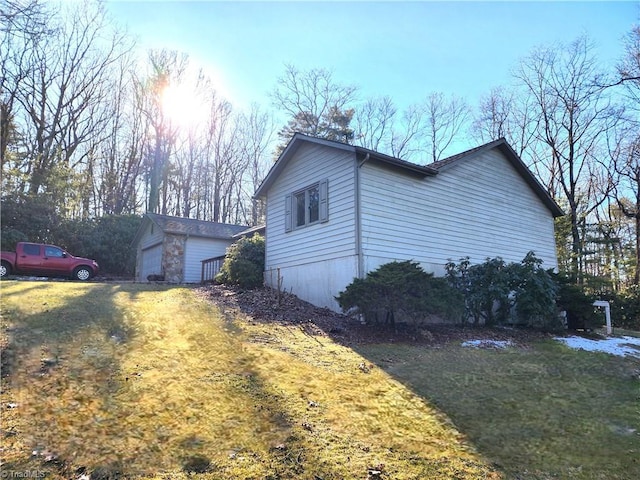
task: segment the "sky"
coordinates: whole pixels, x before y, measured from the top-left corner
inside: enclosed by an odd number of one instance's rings
[[[622,40],[635,24],[640,23],[640,1],[567,2],[475,1],[314,2],[306,1],[129,1],[107,0],[107,9],[116,21],[137,38],[142,52],[150,48],[168,48],[189,54],[192,64],[203,67],[213,78],[216,89],[236,107],[246,108],[252,103],[270,107],[269,95],[286,65],[291,63],[300,69],[323,68],[332,71],[336,82],[358,86],[361,99],[389,95],[401,109],[419,102],[434,91],[463,97],[473,106],[494,87],[513,83],[510,73],[519,60],[537,46],[570,42],[585,32],[594,41],[598,58],[603,67],[614,67],[623,52]]]

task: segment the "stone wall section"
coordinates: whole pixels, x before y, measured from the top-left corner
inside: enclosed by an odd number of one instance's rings
[[[182,235],[165,234],[163,242],[163,255],[162,264],[165,277],[165,281],[172,283],[182,283],[184,276],[184,267],[186,236]]]

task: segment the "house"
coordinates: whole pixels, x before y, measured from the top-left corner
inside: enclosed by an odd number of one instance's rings
[[[554,234],[554,218],[563,215],[562,211],[503,138],[427,166],[421,166],[353,145],[295,134],[254,195],[266,201],[266,234],[265,283],[273,287],[277,285],[316,305],[340,310],[334,297],[357,277],[364,277],[366,273],[390,261],[418,261],[426,271],[443,276],[446,262],[468,256],[472,263],[481,263],[488,257],[500,256],[507,262],[520,262],[529,251],[534,251],[545,268],[557,268]]]
[[[148,213],[146,213],[133,241],[136,250],[136,281],[147,281],[148,275],[160,275],[167,281],[173,283],[198,283],[202,281],[203,260],[224,256],[227,248],[237,239],[235,236],[245,231],[247,226],[220,223]]]

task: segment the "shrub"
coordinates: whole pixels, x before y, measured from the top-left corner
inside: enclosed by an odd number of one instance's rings
[[[60,223],[60,219],[49,196],[45,194],[37,195],[20,194],[16,196],[3,196],[0,201],[0,208],[2,212],[0,219],[0,232],[2,236],[2,249],[7,250],[13,250],[17,241],[24,241],[48,243],[54,243],[56,231]]]
[[[468,257],[461,259],[459,264],[450,261],[446,264],[447,278],[450,284],[464,296],[467,317],[475,325],[483,324],[489,326],[513,322],[545,330],[555,330],[562,327],[557,315],[555,300],[558,288],[557,284],[551,274],[542,268],[542,261],[535,257],[534,252],[529,252],[520,263],[505,263],[500,257],[488,258],[483,264],[471,265]]]
[[[135,249],[131,244],[142,219],[139,215],[115,215],[86,219],[62,219],[55,211],[54,203],[48,195],[31,196],[27,195],[20,195],[15,197],[2,197],[1,202],[2,215],[0,219],[1,244],[4,250],[13,250],[17,242],[24,241],[54,244],[66,249],[74,255],[92,258],[98,261],[102,273],[121,275],[133,275],[135,263]]]
[[[142,217],[137,215],[110,215],[93,219],[72,219],[61,222],[54,239],[54,243],[66,249],[74,255],[92,258],[99,262],[101,274],[123,275],[132,276],[134,272],[136,251],[132,243],[136,233],[142,221]]]
[[[460,265],[450,262],[446,264],[447,276],[451,285],[457,287],[464,298],[467,316],[474,325],[483,324],[489,326],[501,323],[505,323],[508,318],[511,302],[510,298],[511,286],[511,270],[507,268],[507,264],[499,257],[493,259],[487,258],[483,264],[470,265],[468,256],[460,260]]]
[[[110,215],[95,219],[92,223],[94,227],[88,234],[86,238],[86,255],[97,260],[102,271],[113,274],[133,276],[135,269],[136,250],[132,243],[142,222],[142,217],[137,215]]]
[[[409,319],[418,324],[430,313],[453,319],[459,318],[462,311],[462,296],[449,286],[445,279],[435,277],[431,274],[424,272],[417,263],[409,261],[388,263],[367,274],[364,279],[357,278],[335,297],[343,311],[364,315],[366,321],[373,323],[394,323],[400,319]]]
[[[601,322],[595,312],[593,304],[595,298],[585,293],[581,287],[573,283],[565,275],[559,275],[555,278],[559,285],[557,299],[557,303],[559,310],[565,310],[567,317],[567,327],[572,330],[579,329],[592,329],[600,326]]]
[[[556,302],[559,286],[551,272],[542,268],[542,260],[536,258],[533,252],[529,252],[520,264],[511,264],[511,272],[512,286],[514,293],[514,299],[518,322],[526,326],[546,331],[559,331],[564,328],[559,317]]]
[[[610,301],[612,322],[614,326],[640,331],[640,286],[636,285],[632,285],[621,292],[604,296],[603,299]]]
[[[225,260],[221,269],[216,278],[216,282],[240,286],[244,288],[254,288],[263,285],[264,262],[265,248],[264,237],[259,235],[255,235],[249,238],[242,238],[227,249]]]

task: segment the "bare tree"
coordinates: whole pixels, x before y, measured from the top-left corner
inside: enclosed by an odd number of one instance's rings
[[[277,86],[271,94],[274,106],[286,114],[289,118],[288,124],[278,133],[285,144],[296,130],[314,136],[326,137],[336,134],[336,126],[342,126],[343,130],[337,135],[348,134],[348,125],[354,112],[349,113],[349,104],[355,99],[356,87],[340,84],[335,81],[331,72],[324,69],[313,69],[306,71],[300,71],[294,65],[285,65],[285,72],[277,81]],[[336,121],[340,115],[347,115],[348,121],[344,118],[340,121]]]
[[[377,151],[387,150],[389,145],[394,122],[397,115],[397,110],[390,96],[384,96],[367,100],[357,108],[354,116],[356,133],[355,136],[355,142],[365,148]]]
[[[168,211],[169,193],[168,179],[171,165],[169,159],[174,147],[178,130],[177,126],[168,115],[164,107],[163,99],[167,89],[171,86],[180,82],[188,64],[188,56],[175,51],[163,50],[150,50],[148,57],[150,71],[145,77],[136,80],[138,93],[142,100],[142,110],[151,127],[151,135],[147,152],[147,166],[149,174],[149,189],[147,211],[166,214]]]
[[[619,76],[618,80],[606,86],[608,87],[622,85],[626,86],[629,97],[637,110],[640,105],[640,25],[635,25],[625,39],[625,50],[624,55],[617,68]]]
[[[241,196],[237,199],[237,204],[242,210],[237,216],[242,213],[242,223],[256,225],[264,221],[264,205],[260,200],[253,198],[253,194],[257,189],[267,173],[270,165],[269,158],[269,148],[271,147],[274,134],[274,125],[271,116],[266,112],[262,111],[258,105],[254,104],[247,113],[240,117],[240,133],[241,149],[240,153],[247,168],[247,178],[242,183]],[[247,213],[247,205],[250,205],[250,211]]]
[[[424,133],[424,127],[423,123],[424,115],[424,109],[418,105],[412,105],[403,112],[399,122],[399,126],[395,126],[392,129],[389,148],[389,153],[395,157],[410,160],[418,153],[424,150],[423,143]]]
[[[385,96],[366,100],[357,108],[354,116],[355,120],[355,143],[363,147],[408,160],[420,153],[424,148],[423,144],[424,138],[424,108],[419,105],[412,105],[400,113],[390,97]]]
[[[450,147],[452,143],[461,132],[469,117],[470,111],[465,101],[452,95],[448,100],[443,93],[435,92],[429,95],[424,103],[427,144],[430,160],[435,162],[441,159],[444,152]]]
[[[128,73],[128,63],[123,63],[112,99],[110,120],[106,128],[107,139],[98,145],[98,154],[95,161],[94,188],[96,192],[96,206],[101,214],[115,214],[134,213],[142,207],[144,201],[139,192],[143,171],[143,158],[147,143],[146,133],[148,124],[137,102],[141,100],[136,94],[133,79]]]
[[[55,32],[47,22],[48,17],[53,17],[56,13],[38,0],[24,2],[9,0],[1,0],[0,5],[0,160],[2,171],[2,179],[6,180],[5,171],[11,169],[17,172],[25,167],[22,161],[26,156],[16,153],[23,126],[17,124],[17,104],[19,95],[24,93],[24,81],[31,73],[32,65],[30,60],[37,45],[44,37],[53,36]],[[16,181],[14,185],[2,184],[5,190],[21,191],[23,186],[21,181]],[[8,148],[10,144],[14,145],[11,165],[9,168],[10,155]]]
[[[548,191],[556,198],[563,198],[567,202],[571,226],[572,274],[577,280],[581,280],[582,240],[580,226],[588,215],[603,203],[607,197],[594,197],[596,190],[592,182],[597,177],[598,159],[603,152],[602,144],[606,134],[619,119],[619,115],[612,106],[610,99],[598,85],[602,79],[588,39],[581,37],[569,45],[536,50],[521,62],[517,75],[531,99],[534,115],[539,118],[535,131],[535,139],[546,146],[546,154],[538,160],[546,167]]]
[[[112,30],[106,20],[103,8],[98,4],[65,4],[52,16],[36,16],[36,20],[27,22],[36,34],[30,35],[21,34],[27,48],[15,53],[21,43],[9,43],[10,53],[2,57],[12,59],[13,74],[9,78],[13,91],[11,120],[20,134],[20,154],[24,161],[16,167],[25,182],[24,188],[32,195],[46,192],[61,211],[86,215],[87,196],[91,190],[86,187],[89,174],[87,168],[96,140],[102,136],[107,119],[105,105],[111,88],[110,77],[112,69],[129,48],[122,35]],[[39,21],[46,21],[46,26],[42,28]]]
[[[537,109],[532,96],[513,89],[507,89],[503,87],[498,87],[491,90],[490,93],[481,98],[479,107],[474,117],[471,127],[471,134],[483,144],[504,137],[517,154],[528,162],[530,168],[541,178],[545,178],[549,175],[539,160],[545,156],[545,148],[540,149],[540,143],[536,141],[536,131],[539,119],[536,113]]]
[[[620,212],[633,222],[635,240],[634,244],[635,252],[634,264],[635,268],[633,282],[637,286],[640,282],[640,135],[634,128],[635,136],[628,134],[619,139],[612,152],[612,161],[611,183],[613,187],[613,194]]]

